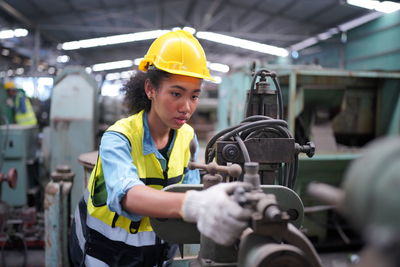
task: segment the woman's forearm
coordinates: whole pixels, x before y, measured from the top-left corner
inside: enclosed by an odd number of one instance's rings
[[[184,200],[185,194],[181,193],[166,192],[158,190],[143,185],[139,185],[131,188],[121,202],[123,209],[130,212],[140,215],[154,217],[163,217],[176,218],[181,217],[181,210],[182,204]]]

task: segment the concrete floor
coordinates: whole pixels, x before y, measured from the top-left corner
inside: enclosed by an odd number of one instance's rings
[[[331,253],[326,253],[320,254],[321,259],[324,267],[348,267],[352,266],[352,263],[356,263],[358,260],[358,254],[351,252],[335,252]],[[15,251],[5,250],[3,254],[5,262],[0,261],[0,266],[15,267],[22,267],[24,262],[24,253],[21,251]],[[44,250],[29,250],[27,254],[26,263],[25,267],[45,267],[45,255]],[[188,257],[182,260],[178,257],[171,267],[188,266],[188,261],[196,257]]]
[[[25,255],[23,251],[13,250],[6,250],[2,251],[1,257],[0,260],[0,266],[11,267],[44,267],[45,265],[45,254],[44,250],[36,249],[34,250],[28,250],[27,254]],[[24,265],[24,260],[26,263],[26,265]]]

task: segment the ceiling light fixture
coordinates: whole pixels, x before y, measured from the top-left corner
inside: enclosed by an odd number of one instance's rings
[[[347,0],[348,4],[360,7],[385,13],[391,13],[400,10],[400,4],[392,1],[386,1],[366,0]]]
[[[67,55],[61,55],[57,57],[56,61],[59,63],[67,63],[70,59],[71,58]]]
[[[208,82],[219,84],[222,82],[222,78],[219,76],[213,76],[214,80],[215,81],[210,81]]]
[[[126,68],[132,67],[133,63],[133,61],[131,60],[121,60],[123,61],[118,61],[102,63],[96,64],[92,66],[92,70],[95,71],[99,71],[115,69]]]
[[[207,64],[209,68],[210,69],[214,71],[222,72],[225,73],[229,72],[230,68],[228,65],[223,64],[219,63],[215,63],[207,62]]]
[[[192,34],[195,34],[196,30],[195,29],[191,27],[186,26],[182,28],[184,29],[183,30],[188,32]]]
[[[257,42],[247,40],[226,35],[210,32],[197,32],[196,35],[198,38],[223,44],[242,48],[258,52],[263,53],[284,57],[288,56],[289,52],[286,49]]]
[[[139,66],[140,62],[144,59],[142,58],[137,58],[135,59],[134,60],[134,65]]]
[[[196,31],[195,29],[191,27],[186,26],[182,28],[180,27],[174,27],[173,26],[172,31],[181,30],[183,30],[188,32],[192,34],[193,35],[194,35]]]
[[[167,30],[154,30],[152,31],[140,32],[125,34],[111,36],[105,37],[95,38],[80,40],[76,41],[66,42],[61,45],[61,49],[66,50],[72,50],[86,48],[102,46],[117,44],[131,42],[146,40],[154,39],[169,31]]]
[[[109,73],[105,76],[105,80],[109,80],[109,81],[113,80],[128,79],[137,72],[134,70],[128,70],[130,71],[125,71],[113,73]]]
[[[20,28],[13,30],[10,29],[6,30],[4,30],[0,31],[0,39],[7,39],[17,37],[24,37],[28,35],[28,30]]]

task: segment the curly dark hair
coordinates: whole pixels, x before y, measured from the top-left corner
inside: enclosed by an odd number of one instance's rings
[[[144,85],[146,79],[149,79],[152,84],[157,91],[163,79],[168,79],[171,75],[171,74],[161,70],[157,69],[150,69],[146,72],[138,72],[130,78],[130,80],[126,83],[122,89],[123,92],[125,92],[124,103],[130,115],[136,114],[142,110],[149,111],[151,107],[151,101],[147,97],[145,92]]]

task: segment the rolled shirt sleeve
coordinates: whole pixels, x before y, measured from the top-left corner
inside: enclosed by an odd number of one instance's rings
[[[131,146],[128,139],[121,133],[110,131],[106,131],[102,138],[99,153],[102,163],[104,178],[108,194],[107,199],[107,204],[110,210],[130,219],[134,221],[141,220],[142,216],[133,213],[129,213],[124,210],[121,205],[122,198],[126,195],[130,188],[139,185],[144,185],[144,183],[140,180],[136,166],[132,163]],[[192,170],[187,169],[183,179],[182,183],[187,184],[200,184],[200,174],[198,169]],[[144,142],[151,145],[160,161],[165,160],[161,154],[157,153],[152,140],[147,140],[145,138]],[[194,157],[196,161],[199,153],[199,144],[196,136],[194,136],[197,148]],[[170,149],[173,148],[171,144]]]
[[[144,184],[139,178],[136,166],[132,163],[131,146],[127,138],[123,135],[119,133],[110,131],[105,133],[102,138],[99,152],[102,163],[104,177],[108,195],[107,198],[107,204],[110,210],[130,219],[134,221],[141,220],[142,216],[133,213],[129,213],[124,210],[121,205],[121,200],[127,193],[129,189],[135,186]]]

